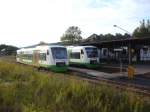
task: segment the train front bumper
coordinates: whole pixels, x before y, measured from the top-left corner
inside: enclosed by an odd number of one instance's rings
[[[51,65],[49,68],[51,71],[61,73],[66,72],[68,70],[68,66],[66,65],[63,66]]]

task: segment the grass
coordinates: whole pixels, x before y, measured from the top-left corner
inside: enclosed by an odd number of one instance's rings
[[[31,67],[29,67],[13,63],[8,62],[0,61],[0,112],[150,112],[150,100],[149,96],[145,102],[142,97],[130,92],[122,91],[115,88],[104,85],[97,85],[91,84],[85,81],[77,80],[79,79],[74,77],[72,78],[67,78],[65,75],[52,73],[54,75],[49,75],[42,73],[37,72],[36,70]]]

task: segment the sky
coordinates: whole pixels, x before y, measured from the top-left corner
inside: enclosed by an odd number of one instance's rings
[[[115,24],[123,28],[132,33],[136,27],[140,26],[139,22],[143,19],[150,19],[150,0],[0,0],[0,44],[13,45],[19,47],[23,47],[36,44],[42,41],[49,43],[57,42],[60,41],[60,38],[65,32],[69,26],[78,26],[82,32],[81,37],[86,38],[94,33],[99,34],[105,34],[110,33],[114,34],[116,33],[120,33],[124,34],[125,32],[112,26]]]

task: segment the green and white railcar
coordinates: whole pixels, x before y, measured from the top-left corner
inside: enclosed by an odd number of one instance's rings
[[[63,72],[67,71],[68,61],[67,55],[67,51],[65,47],[61,46],[38,46],[34,48],[23,48],[19,50],[17,50],[17,56],[16,58],[17,62],[18,62],[31,65],[39,67],[44,67],[49,69],[53,71],[59,72]]]
[[[67,51],[69,59],[69,64],[72,65],[78,65],[85,66],[89,68],[97,67],[99,64],[99,55],[97,47],[91,46],[68,46],[67,49]]]

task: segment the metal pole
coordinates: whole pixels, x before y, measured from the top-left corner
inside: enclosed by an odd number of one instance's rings
[[[129,60],[128,58],[129,62],[129,65],[131,65],[131,42],[129,38],[129,42],[128,51],[129,54],[128,55]]]
[[[118,54],[120,54],[120,71],[121,75],[122,73],[123,69],[122,71],[123,65],[121,57],[122,59],[122,51]]]
[[[130,35],[132,34],[128,31],[116,25],[113,26],[116,27],[124,31]]]
[[[113,26],[116,27],[124,31],[130,35],[129,39],[128,52],[128,59],[129,57],[128,62],[130,66],[131,64],[131,39],[130,41],[131,37],[131,33],[128,31],[116,25]]]

